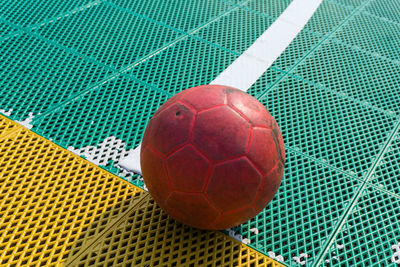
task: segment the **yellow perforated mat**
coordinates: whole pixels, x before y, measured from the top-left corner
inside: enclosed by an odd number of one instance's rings
[[[160,210],[148,193],[111,174],[0,115],[0,265],[34,265],[49,266],[62,264],[68,266],[120,266],[124,265],[137,266],[281,266],[279,263],[253,250],[220,232],[197,230],[177,223]]]

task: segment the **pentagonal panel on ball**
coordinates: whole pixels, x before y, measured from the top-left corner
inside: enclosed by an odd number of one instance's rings
[[[175,148],[184,143],[188,140],[192,120],[194,119],[194,113],[191,109],[180,103],[175,103],[159,113],[159,114],[151,119],[152,121],[151,130],[150,128],[148,143],[153,147],[165,155]]]
[[[249,161],[247,158],[243,157],[238,159],[233,160],[220,164],[216,166],[210,180],[206,191],[209,199],[216,207],[225,211],[236,209],[249,205],[254,199],[261,180],[261,175]]]
[[[169,172],[173,185],[174,189],[178,191],[187,191],[191,192],[196,191],[200,191],[202,188],[206,177],[207,171],[210,166],[210,162],[192,145],[187,145],[170,155],[167,160],[167,164]]]
[[[267,176],[263,178],[255,200],[255,204],[254,206],[257,212],[259,212],[265,208],[268,203],[272,200],[278,190],[279,187],[281,183],[284,170],[284,168],[283,164],[279,161],[277,163],[271,170],[267,175]]]
[[[233,106],[237,109],[249,119],[253,125],[265,126],[269,126],[271,119],[274,120],[273,118],[264,106],[257,100],[253,97],[246,93],[238,90],[229,90],[228,93],[228,103]]]
[[[150,193],[157,202],[162,204],[168,196],[170,192],[170,188],[169,179],[162,159],[154,152],[147,146],[141,152],[141,168],[143,175],[144,181]]]
[[[213,85],[212,86],[208,85],[202,85],[204,86],[199,86],[195,88],[188,89],[186,94],[183,98],[183,100],[188,102],[195,107],[197,111],[214,107],[215,106],[220,105],[225,103],[226,94],[224,93],[223,89],[226,88],[225,86]]]
[[[199,113],[195,121],[193,132],[193,141],[196,146],[214,160],[219,161],[234,157],[245,153],[250,131],[250,124],[237,113],[227,106],[223,106],[204,111]]]
[[[277,163],[280,159],[280,156],[277,151],[277,140],[274,139],[272,135],[272,130],[265,128],[253,128],[253,133],[250,144],[249,149],[247,156],[258,168],[262,173],[262,175],[266,175]]]
[[[202,193],[193,193],[173,192],[166,202],[166,206],[165,208],[166,212],[179,221],[194,227],[203,228],[207,228],[215,219],[218,216],[219,212],[212,206],[210,204]]]

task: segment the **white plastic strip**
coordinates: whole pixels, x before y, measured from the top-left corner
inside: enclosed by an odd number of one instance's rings
[[[141,173],[140,156],[141,144],[134,149],[129,150],[129,154],[125,157],[119,161],[118,165],[123,168],[129,171],[136,172],[134,173],[143,174]]]
[[[231,86],[244,91],[248,90],[274,62],[288,46],[303,28],[319,6],[322,0],[294,0],[272,25],[240,56],[227,68],[209,84],[215,84]]]
[[[247,91],[272,64],[280,55],[304,27],[323,0],[293,0],[292,2],[279,17],[252,45],[218,76],[209,84],[215,84],[231,86],[244,91]],[[129,171],[141,174],[140,161],[140,145],[138,147],[130,151],[129,155],[120,161],[119,165]]]

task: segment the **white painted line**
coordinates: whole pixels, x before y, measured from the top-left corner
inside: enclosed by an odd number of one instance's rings
[[[137,173],[141,175],[142,174],[141,170],[140,161],[140,157],[141,143],[139,146],[134,149],[129,151],[129,154],[118,163],[119,166],[129,171]]]
[[[272,25],[240,56],[227,68],[209,84],[216,84],[232,86],[246,92],[250,88],[284,51],[303,28],[319,6],[322,0],[293,0],[292,2]]]
[[[396,250],[395,251],[392,256],[391,259],[392,262],[398,264],[400,264],[400,243],[397,244],[393,245],[392,246],[392,250]]]
[[[215,84],[231,86],[240,90],[247,91],[272,64],[280,55],[304,27],[323,0],[293,0],[292,2],[279,17],[255,42],[226,69],[209,84]],[[120,161],[119,166],[133,172],[141,174],[140,161],[140,146],[131,151],[128,156]]]
[[[31,123],[34,117],[33,113],[31,111],[28,115],[28,116],[25,120],[21,121],[14,121],[16,122],[28,129],[30,129],[34,126]]]

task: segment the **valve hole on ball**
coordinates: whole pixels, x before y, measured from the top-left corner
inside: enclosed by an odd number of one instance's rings
[[[181,113],[181,111],[177,111],[176,114],[176,116],[179,116]]]

